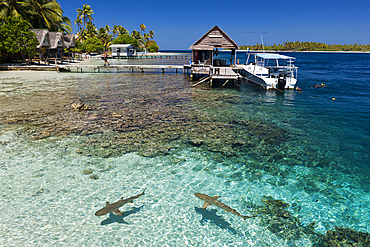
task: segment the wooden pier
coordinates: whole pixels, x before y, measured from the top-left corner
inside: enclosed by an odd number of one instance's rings
[[[182,70],[184,74],[189,72],[190,68],[190,65],[189,67],[181,65],[111,65],[107,66],[99,65],[58,65],[60,66],[56,66],[57,73],[58,72],[76,72],[78,73],[89,72],[93,71],[94,73],[97,72],[99,73],[105,70],[114,71],[118,73],[123,72],[125,69],[132,73],[136,71],[143,73],[145,69],[146,70],[151,69],[161,69],[163,74],[166,70],[170,69],[174,69],[178,74],[178,70]]]
[[[238,68],[227,66],[221,67],[217,66],[193,64],[191,67],[190,72],[192,80],[196,80],[196,82],[192,85],[195,86],[207,81],[210,87],[216,86],[220,86],[225,87],[228,83],[233,87],[239,87],[242,76],[234,70]]]

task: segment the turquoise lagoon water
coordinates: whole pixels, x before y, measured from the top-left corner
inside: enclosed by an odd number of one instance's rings
[[[181,73],[152,71],[137,73],[107,71],[103,73],[1,72],[0,77],[0,187],[0,246],[258,246],[311,246],[315,244],[315,234],[324,234],[335,226],[352,228],[357,231],[370,232],[369,156],[370,150],[370,95],[366,89],[370,76],[370,54],[312,53],[294,53],[299,71],[298,84],[302,91],[265,91],[252,84],[244,83],[240,90],[224,89],[191,88],[188,76]],[[93,214],[105,205],[105,201],[114,202],[120,198],[128,198],[141,192],[145,187],[146,193],[131,204],[122,206],[123,217],[112,214],[97,217]],[[195,192],[221,196],[219,200],[243,214],[257,216],[246,220],[213,206],[203,210],[202,201],[194,196]],[[283,218],[266,211],[266,198],[285,201],[290,216]],[[184,64],[186,60],[110,60],[111,64],[122,63]],[[80,97],[91,109],[85,112],[72,112],[69,103]],[[312,233],[303,230],[312,222],[316,222]],[[124,124],[116,123],[112,115],[124,118]],[[39,133],[48,131],[52,134],[40,138]],[[325,82],[326,88],[310,87]],[[100,59],[88,63],[103,63]]]

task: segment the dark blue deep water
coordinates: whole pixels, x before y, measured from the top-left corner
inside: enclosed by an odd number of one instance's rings
[[[315,130],[319,132],[331,135],[339,144],[336,155],[342,156],[349,166],[356,166],[369,175],[370,167],[369,157],[370,153],[370,93],[366,86],[370,83],[370,54],[363,54],[353,53],[349,54],[339,53],[295,53],[293,54],[297,59],[296,65],[299,66],[299,86],[303,91],[301,95],[297,95],[296,100],[296,110],[300,117],[302,126],[307,126],[306,131]],[[326,88],[311,88],[314,84],[326,83]]]
[[[271,119],[275,117],[299,129],[307,135],[316,140],[316,145],[333,157],[342,157],[342,161],[350,167],[355,167],[370,176],[370,162],[369,158],[370,152],[370,92],[367,87],[370,82],[370,53],[334,53],[296,52],[294,53],[280,53],[297,58],[295,64],[299,69],[297,86],[302,89],[302,93],[295,93],[287,91],[280,93],[265,92],[250,84],[242,89],[242,94],[248,95],[252,91],[256,98],[261,98],[261,111],[274,111],[276,115],[271,115]],[[241,63],[245,62],[247,56],[245,52],[238,52],[237,58]],[[327,146],[334,144],[330,142],[337,142],[335,150],[327,150]],[[218,55],[224,59],[230,55],[226,52]],[[325,87],[315,87],[315,85],[324,83]]]

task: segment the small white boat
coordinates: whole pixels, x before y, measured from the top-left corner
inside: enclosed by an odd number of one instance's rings
[[[286,89],[294,89],[295,85],[297,81],[297,68],[293,63],[296,58],[283,55],[271,53],[258,53],[254,54],[254,61],[249,63],[250,56],[251,54],[249,52],[246,65],[241,66],[244,68],[241,72],[244,77],[250,81],[263,87],[267,89],[277,89],[281,90]]]

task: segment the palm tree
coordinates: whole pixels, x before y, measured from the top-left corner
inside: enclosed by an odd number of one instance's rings
[[[108,33],[106,28],[110,26],[106,26],[105,28],[101,27],[99,30],[98,34],[98,38],[100,39],[103,44],[103,45],[105,48],[106,49],[111,45],[112,37],[113,36]]]
[[[119,27],[116,25],[114,25],[112,33],[113,33],[113,37],[116,38],[116,37],[119,32]]]
[[[94,12],[89,4],[84,4],[82,9],[79,8],[76,10],[78,14],[77,13],[77,17],[75,23],[82,26],[82,29],[80,26],[80,33],[79,38],[80,40],[80,36],[84,33],[84,31],[88,24],[88,22],[92,22],[93,19],[92,14],[94,14]]]
[[[72,24],[69,18],[64,16],[62,17],[62,21],[63,22],[59,23],[59,30],[57,31],[61,31],[67,33],[71,33],[72,31]]]
[[[120,35],[129,35],[129,34],[128,30],[120,25],[118,26],[119,34]]]
[[[81,42],[82,42],[88,38],[87,34],[87,30],[85,29],[81,29],[79,33],[78,31],[77,37],[78,35],[77,40],[79,40]]]
[[[153,31],[151,29],[149,32],[149,38],[153,39],[154,37],[155,36]]]
[[[145,33],[144,36],[143,40],[144,38],[144,41],[148,42],[150,37],[149,34]]]
[[[113,31],[112,31],[114,39],[115,38],[117,37],[115,36],[124,35],[129,35],[129,34],[128,30],[120,25],[116,26],[118,25],[114,25]]]
[[[143,24],[141,24],[140,27],[142,33],[141,33],[143,36],[146,29],[146,26]]]
[[[105,29],[106,33],[108,33],[108,35],[111,31],[111,30],[108,24],[107,26],[106,24]]]
[[[76,19],[75,23],[74,21],[75,25],[77,25],[79,32],[81,32],[83,23],[82,19]]]
[[[131,33],[131,37],[136,38],[134,39],[141,40],[142,38],[142,37],[140,33],[141,32],[139,32],[135,30],[134,29]]]
[[[21,1],[17,0],[0,0],[0,16],[21,16],[25,20],[27,20],[32,28],[46,28],[52,31],[62,31],[68,33],[72,31],[71,23],[68,17],[63,16],[63,11],[60,5],[57,1],[53,0],[25,0]]]
[[[0,17],[14,17],[21,16],[21,17],[25,16],[25,6],[27,4],[23,1],[15,0],[0,0]]]
[[[150,33],[145,33],[144,36],[144,40],[148,42],[150,40],[148,39],[153,39],[154,35],[154,32],[152,31],[148,32]]]
[[[76,10],[78,14],[77,15],[77,19],[79,19],[83,20],[83,27],[85,28],[87,24],[87,22],[94,20],[92,16],[93,13],[94,15],[94,11],[92,9],[90,5],[86,4],[84,4],[82,9],[79,8]]]
[[[86,29],[86,36],[89,38],[93,37],[98,35],[98,32],[94,24],[91,21],[87,22],[87,23],[85,31]]]
[[[68,17],[63,16],[63,11],[59,3],[54,0],[27,0],[28,17],[26,17],[30,23],[33,28],[46,28],[50,31],[60,31],[68,33],[72,32],[71,22]]]

